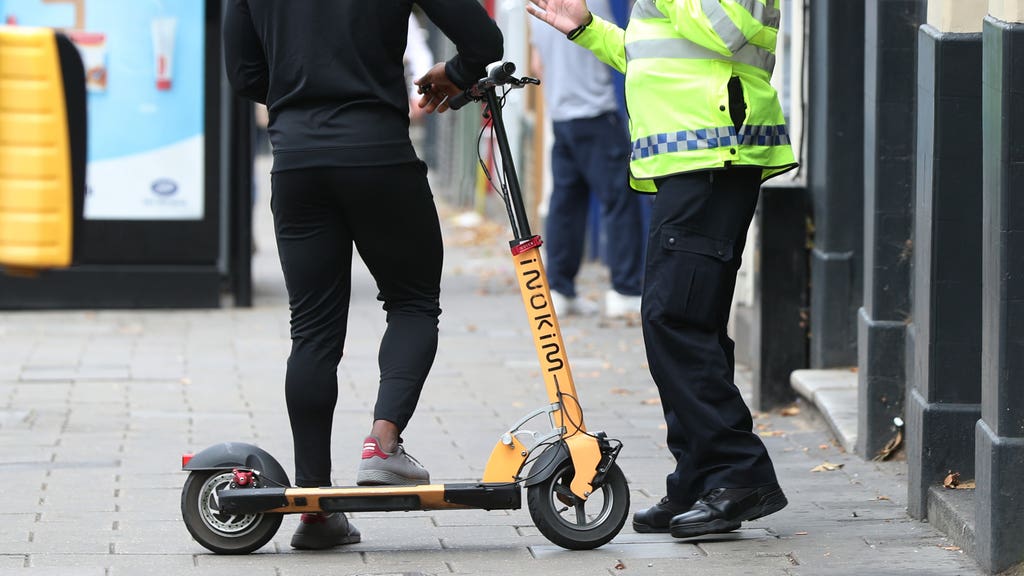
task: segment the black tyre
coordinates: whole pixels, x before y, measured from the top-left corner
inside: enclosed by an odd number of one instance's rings
[[[625,477],[617,465],[613,463],[601,487],[585,500],[581,500],[571,492],[570,485],[575,473],[571,460],[566,459],[561,462],[551,476],[538,484],[528,487],[527,498],[528,508],[532,518],[539,531],[553,543],[564,548],[576,550],[596,549],[614,538],[622,528],[629,512],[629,491]]]
[[[262,547],[273,538],[280,526],[283,518],[283,514],[249,514],[243,515],[222,513],[217,506],[217,491],[228,487],[233,477],[232,470],[203,470],[190,472],[183,488],[181,505],[183,520],[189,532],[200,545],[217,554],[247,554]]]

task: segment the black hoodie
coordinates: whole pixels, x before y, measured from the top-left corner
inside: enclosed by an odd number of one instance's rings
[[[224,22],[225,61],[228,78],[238,94],[269,106],[269,132],[274,151],[274,171],[322,167],[388,165],[417,160],[408,135],[408,97],[403,62],[409,17],[414,1],[455,45],[458,53],[445,63],[448,78],[463,89],[485,75],[485,66],[502,58],[502,33],[476,0],[229,0]]]

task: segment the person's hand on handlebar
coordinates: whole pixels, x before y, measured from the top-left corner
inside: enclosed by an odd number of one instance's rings
[[[422,77],[413,82],[418,86],[418,91],[422,96],[417,104],[424,112],[429,113],[435,112],[442,113],[448,110],[448,100],[462,92],[448,77],[445,70],[445,62],[436,64]]]
[[[585,0],[530,0],[526,7],[527,11],[532,15],[552,26],[564,34],[567,34],[588,21],[591,17]]]

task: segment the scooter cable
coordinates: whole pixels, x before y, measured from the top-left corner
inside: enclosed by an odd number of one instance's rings
[[[581,412],[582,406],[576,397],[570,394],[565,393],[561,391],[560,386],[556,380],[556,392],[559,398],[559,403],[562,409],[562,413],[564,417],[574,428],[574,433],[580,433],[599,440],[599,437],[583,429],[581,424],[574,421],[570,414],[565,409],[565,404],[563,397],[571,398]],[[613,442],[620,447],[623,443],[615,438],[609,438],[604,438],[609,442]]]

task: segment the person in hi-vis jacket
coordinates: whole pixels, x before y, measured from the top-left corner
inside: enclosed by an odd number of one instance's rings
[[[642,326],[650,371],[659,389],[667,427],[667,444],[677,463],[666,482],[666,496],[657,504],[634,514],[633,526],[637,532],[667,532],[682,538],[735,530],[740,524],[781,510],[787,503],[766,448],[752,429],[752,417],[734,383],[734,344],[727,334],[727,323],[741,255],[762,182],[796,166],[778,95],[770,85],[780,14],[776,0],[635,0],[626,29],[590,13],[585,0],[531,0],[526,10],[625,75],[625,92],[632,144],[629,168],[631,185],[638,191],[656,194],[648,239],[641,308]]]

